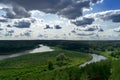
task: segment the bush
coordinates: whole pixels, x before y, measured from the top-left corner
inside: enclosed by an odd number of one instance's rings
[[[53,64],[50,60],[48,63],[48,70],[53,70],[54,69]]]
[[[64,53],[59,54],[56,58],[57,64],[59,66],[67,65],[69,61],[69,58],[66,57]]]

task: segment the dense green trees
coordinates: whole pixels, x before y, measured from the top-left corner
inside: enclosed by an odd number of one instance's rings
[[[113,61],[113,64],[111,70],[112,74],[109,80],[120,80],[120,58],[119,60]]]
[[[67,65],[68,64],[70,60],[69,59],[64,53],[60,53],[57,57],[56,55],[56,59],[57,63],[55,63],[59,66]]]
[[[116,50],[111,52],[111,56],[118,58],[120,58],[120,50]]]
[[[51,60],[50,62],[49,60],[48,65],[48,70],[53,70],[54,69],[54,65]]]
[[[39,44],[42,44],[50,46],[56,46],[64,49],[77,51],[89,53],[96,53],[98,54],[102,51],[106,51],[106,50],[110,51],[119,50],[120,46],[120,42],[118,41],[72,41],[68,40],[70,41],[50,40],[30,40],[32,41],[28,40],[21,40],[23,41],[18,40],[16,41],[0,41],[0,54],[6,54],[4,53],[9,54],[16,52],[27,50],[34,49],[36,46],[37,48]]]
[[[39,44],[37,42],[25,41],[0,41],[0,55],[13,54],[14,53],[21,52],[26,50],[30,50],[35,48],[38,47]]]

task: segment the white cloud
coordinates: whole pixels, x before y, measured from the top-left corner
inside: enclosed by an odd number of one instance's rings
[[[76,20],[82,20],[82,18],[94,18],[95,20],[94,22],[90,24],[83,27],[79,27],[71,23],[71,21],[65,18],[62,18],[58,16],[50,14],[45,14],[41,12],[37,11],[32,11],[32,16],[28,18],[15,19],[11,19],[1,17],[1,19],[5,19],[8,21],[6,22],[0,22],[0,39],[65,39],[82,40],[100,39],[120,39],[120,32],[119,34],[120,28],[117,26],[120,26],[120,23],[115,21],[115,22],[111,20],[112,19],[107,17],[109,17],[116,14],[120,14],[120,10],[110,10],[112,11],[98,12],[100,13],[89,14],[82,17]],[[21,21],[27,21],[31,23],[30,27],[28,28],[19,28],[14,26],[15,21],[16,22],[20,22]],[[53,27],[53,28],[54,29],[47,29],[45,30],[46,25],[49,25]],[[54,28],[55,25],[60,25],[58,26],[62,27],[62,28],[58,30]],[[70,32],[74,30],[77,33]],[[9,33],[7,32],[11,32],[14,31],[13,33]],[[108,20],[104,19],[107,18]],[[49,15],[49,19],[48,17]],[[9,25],[11,26],[8,26]],[[105,31],[102,31],[103,30]],[[6,35],[8,36],[5,36]]]

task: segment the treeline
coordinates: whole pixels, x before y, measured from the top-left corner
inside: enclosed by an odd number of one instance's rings
[[[91,53],[95,52],[93,53],[98,53],[99,55],[99,52],[108,51],[106,50],[111,51],[113,51],[117,49],[119,49],[120,45],[120,42],[118,41],[68,41],[66,42],[64,41],[60,43],[59,46],[64,49],[73,50],[78,51],[85,52],[89,53],[87,52]]]
[[[38,43],[29,41],[0,41],[0,55],[4,55],[11,54],[23,51],[28,50],[34,49],[34,48],[38,46]]]
[[[118,41],[77,41],[67,40],[69,41],[61,40],[16,40],[12,41],[6,40],[8,41],[0,41],[0,54],[6,54],[4,53],[9,54],[14,52],[25,51],[23,50],[28,50],[32,49],[36,47],[40,44],[42,44],[50,46],[55,46],[65,49],[70,50],[81,51],[79,52],[94,53],[98,54],[102,51],[106,51],[106,50],[110,51],[114,51],[118,49],[119,49],[120,45],[120,42]]]
[[[43,40],[39,41],[36,41],[40,44],[44,44],[50,46],[56,46],[64,49],[77,51],[89,53],[94,53],[99,54],[101,52],[108,51],[112,51],[119,50],[120,46],[120,41],[108,41],[110,40],[106,41],[108,40],[104,41],[79,41],[65,40],[46,40],[42,41]]]

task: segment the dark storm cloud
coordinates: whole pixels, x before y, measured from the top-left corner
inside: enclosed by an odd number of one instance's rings
[[[94,18],[83,18],[82,20],[78,20],[71,22],[74,24],[78,26],[84,26],[92,24],[94,22]]]
[[[30,28],[31,22],[27,21],[22,20],[24,21],[15,22],[14,25],[15,27],[20,28]]]
[[[80,16],[82,16],[83,12],[83,8],[85,8],[89,9],[90,7],[90,1],[89,0],[87,1],[82,1],[77,3],[71,4],[73,5],[70,5],[64,9],[59,12],[58,14],[63,16],[64,17],[71,19],[74,19]]]
[[[14,13],[16,13],[16,15],[10,14],[12,13],[8,14],[6,14],[12,16],[12,18],[15,16],[17,16],[17,18],[26,17],[30,16],[28,12],[27,14],[27,11],[34,10],[38,10],[42,11],[46,13],[50,13],[57,14],[64,17],[71,19],[74,19],[78,17],[82,16],[83,12],[84,7],[85,8],[90,9],[90,5],[91,3],[96,4],[96,3],[102,1],[100,0],[30,0],[32,1],[28,0],[1,0],[0,3],[4,3],[7,4],[5,3],[9,4],[9,3],[13,5],[14,8],[13,9]],[[22,10],[23,12],[23,13],[21,12]],[[20,12],[22,13],[19,13]]]
[[[17,6],[12,7],[14,8],[3,8],[2,11],[3,9],[6,13],[7,14],[3,17],[12,19],[17,18],[25,18],[30,17],[30,13],[28,13],[23,7]]]

